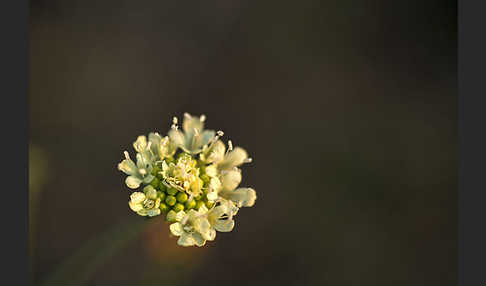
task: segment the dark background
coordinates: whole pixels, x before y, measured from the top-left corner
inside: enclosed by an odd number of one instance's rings
[[[457,162],[456,1],[366,1],[362,0],[273,2],[267,1],[59,1],[31,1],[30,22],[30,142],[36,156],[31,156],[31,193],[32,279],[36,286],[50,279],[86,242],[103,235],[115,225],[129,225],[140,220],[127,206],[129,193],[116,166],[138,135],[169,130],[172,116],[182,116],[182,112],[207,115],[207,128],[225,130],[225,138],[246,149],[255,162],[243,167],[243,186],[255,187],[258,195],[255,207],[241,210],[232,233],[223,233],[203,248],[179,248],[160,217],[148,221],[139,235],[100,261],[89,259],[79,265],[97,265],[90,271],[72,270],[89,285],[457,285]],[[103,253],[107,246],[95,242],[94,253]],[[113,239],[123,239],[123,232]]]

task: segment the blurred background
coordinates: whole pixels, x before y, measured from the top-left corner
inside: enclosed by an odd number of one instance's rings
[[[296,1],[144,1],[30,0],[30,194],[31,276],[33,285],[435,285],[457,285],[457,182],[456,1],[388,1],[384,0]],[[115,168],[138,135],[168,131],[173,117],[186,113],[207,115],[207,128],[226,131],[225,138],[247,149],[254,163],[243,166],[243,185],[255,188],[259,196],[254,207],[240,210],[232,233],[221,233],[203,248],[179,248],[161,217],[146,221],[132,212],[127,205],[130,192],[124,184],[124,175]]]

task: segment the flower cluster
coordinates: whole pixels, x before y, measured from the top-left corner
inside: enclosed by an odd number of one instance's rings
[[[170,223],[170,230],[172,234],[179,237],[178,244],[182,246],[203,246],[208,241],[214,240],[217,232],[230,232],[234,226],[234,218],[240,208],[253,206],[256,199],[255,189],[238,187],[242,179],[241,171],[238,167],[251,161],[244,149],[240,147],[233,148],[232,142],[228,141],[228,148],[220,139],[223,135],[223,131],[205,130],[204,126],[205,116],[195,117],[185,113],[181,131],[178,125],[178,121],[175,116],[168,136],[163,137],[156,133],[151,133],[147,136],[139,136],[133,144],[136,154],[136,163],[131,159],[128,152],[124,151],[125,159],[118,164],[118,169],[128,175],[125,180],[126,185],[135,192],[130,195],[129,207],[140,216],[154,217],[163,214]]]

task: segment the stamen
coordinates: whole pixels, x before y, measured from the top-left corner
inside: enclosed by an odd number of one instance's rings
[[[228,151],[227,149],[228,152],[233,150],[233,145],[231,140],[228,140]]]
[[[178,129],[177,122],[178,124],[178,120],[177,117],[173,117],[173,123],[171,127],[172,129],[176,130]]]
[[[124,151],[125,158],[128,160],[130,160],[130,157],[128,152],[126,151]]]
[[[247,158],[242,162],[247,163],[251,163],[253,159],[251,158]]]
[[[206,120],[206,116],[204,114],[200,116],[200,121],[203,122]]]

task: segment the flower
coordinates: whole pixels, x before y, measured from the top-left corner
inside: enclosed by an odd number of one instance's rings
[[[126,184],[129,188],[134,189],[138,188],[142,182],[146,184],[150,183],[153,179],[155,177],[151,174],[153,167],[150,161],[146,157],[139,153],[137,153],[136,157],[137,161],[136,165],[131,159],[127,151],[124,151],[125,158],[122,162],[118,164],[118,169],[128,175],[125,181]]]
[[[191,210],[181,219],[174,223],[170,224],[170,230],[172,234],[179,237],[178,244],[182,246],[191,246],[196,245],[200,247],[206,244],[206,240],[213,241],[216,235],[216,231],[212,228],[210,223],[207,217],[208,211],[206,207],[202,206],[198,211]]]
[[[237,213],[238,209],[235,205],[228,201],[222,201],[220,204],[208,212],[208,220],[210,223],[211,227],[220,232],[229,232],[233,229],[235,224],[233,218],[233,216]]]
[[[161,138],[160,134],[155,132],[156,133],[150,133],[148,137],[149,141],[150,143],[151,141],[151,149],[153,153],[154,154],[158,155],[158,159],[162,160],[168,157],[172,157],[176,151],[177,147],[174,143],[170,142],[169,138],[168,136],[162,137]]]
[[[183,128],[184,132],[181,132],[178,128],[177,123],[178,121],[176,117],[174,118],[172,128],[168,134],[170,139],[176,146],[180,148],[185,152],[189,154],[197,154],[201,152],[204,145],[208,144],[215,136],[215,131],[211,130],[204,130],[204,126],[205,116],[203,115],[198,118],[197,117],[193,117],[189,114],[185,112],[184,117]]]
[[[129,207],[135,212],[141,216],[147,216],[151,217],[159,215],[162,212],[159,208],[161,201],[160,196],[157,192],[153,187],[149,185],[144,188],[143,192],[135,192],[131,194],[129,203]]]

